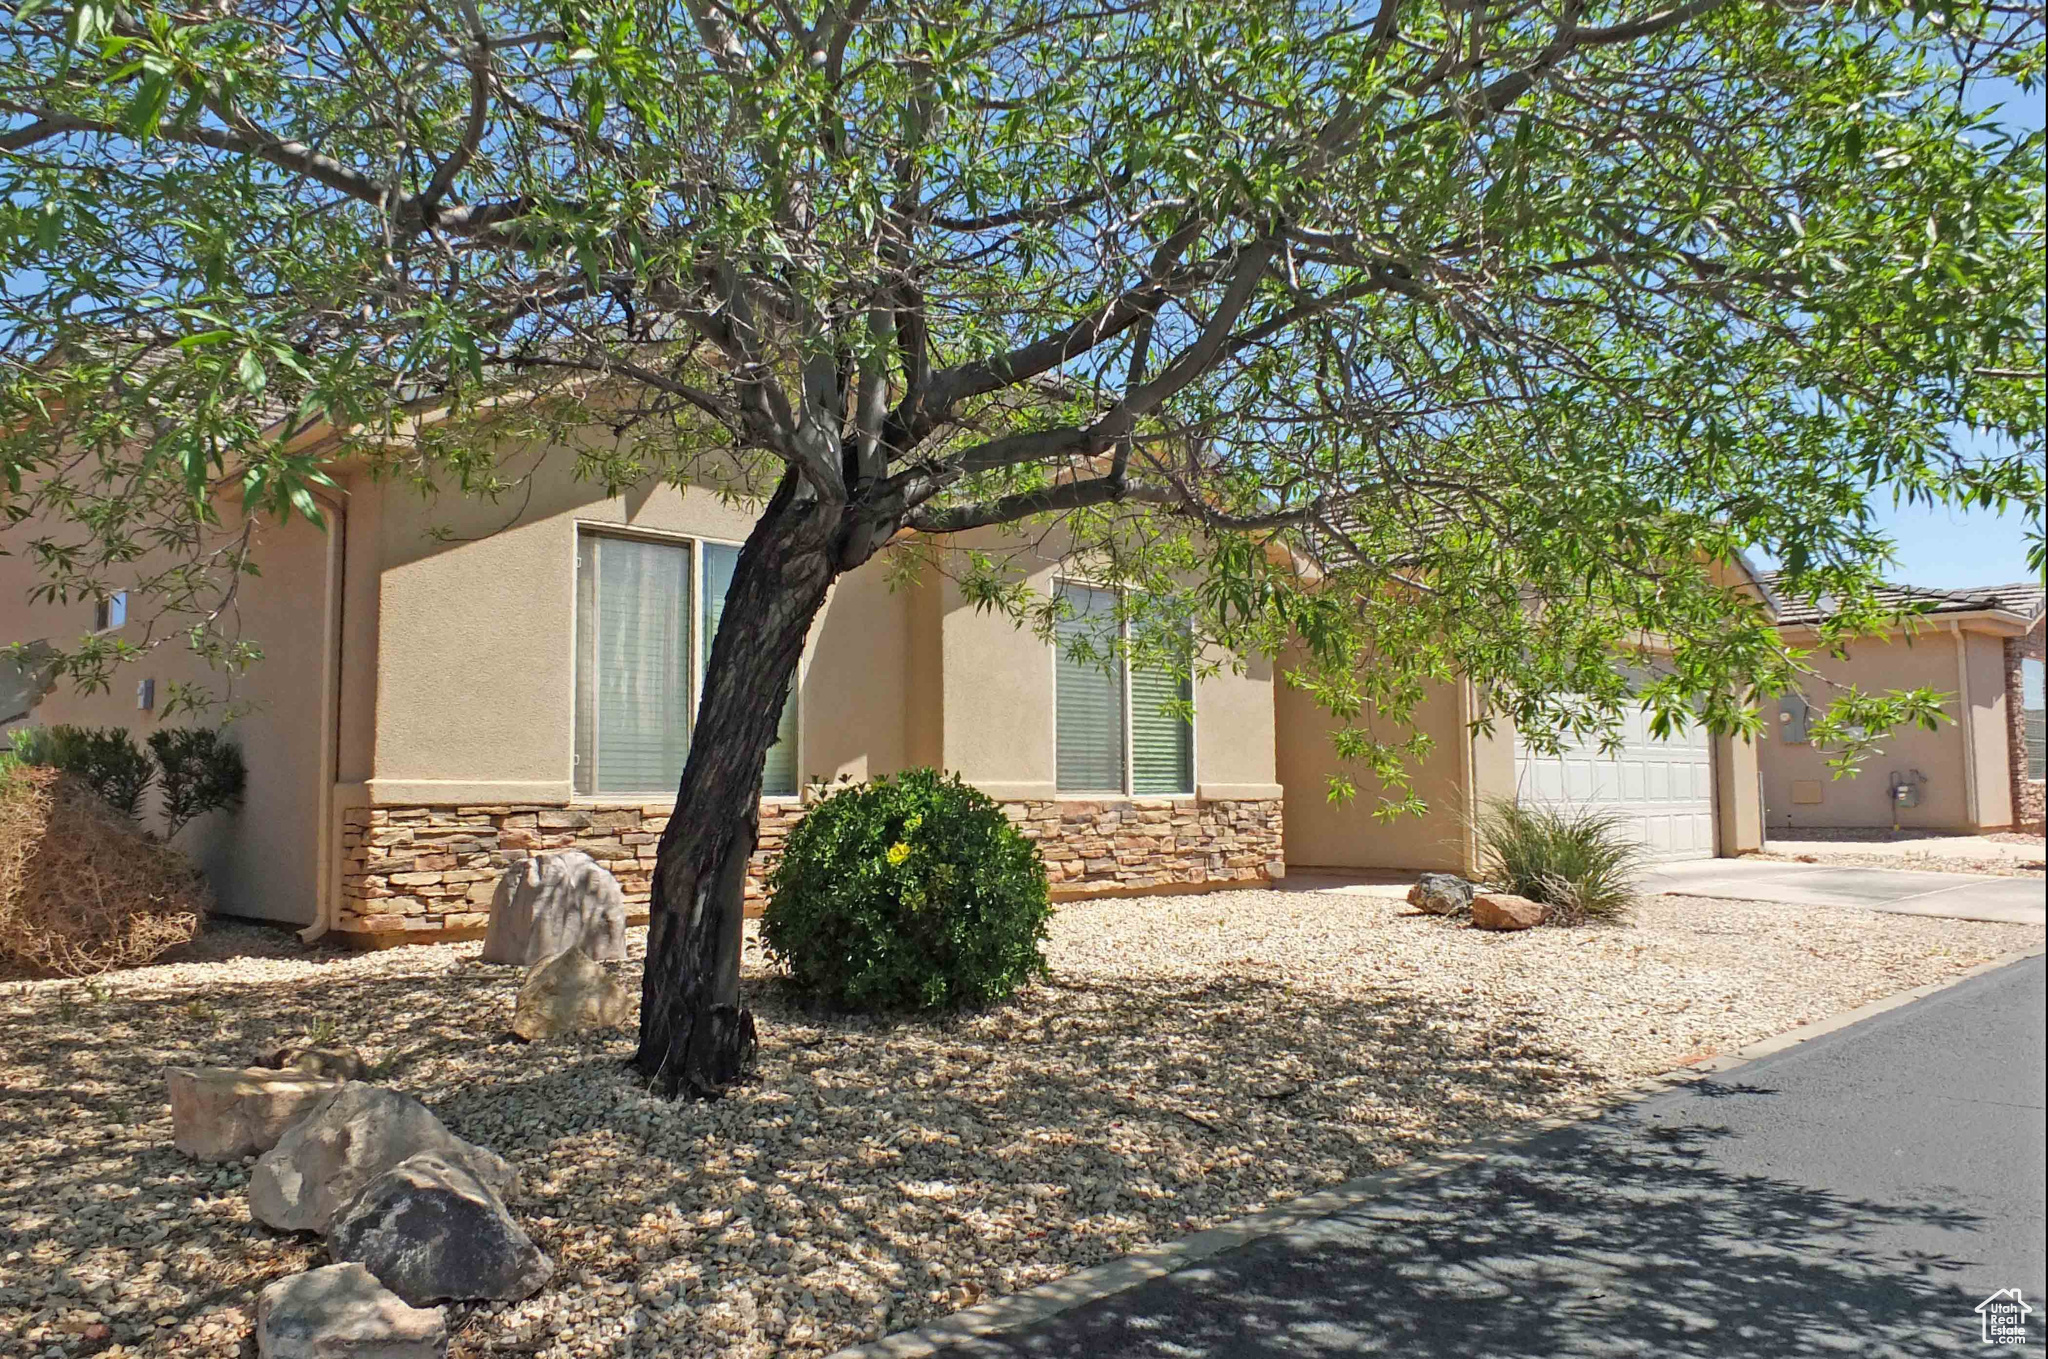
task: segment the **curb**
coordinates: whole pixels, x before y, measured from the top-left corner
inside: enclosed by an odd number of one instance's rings
[[[1598,1118],[1654,1096],[1774,1055],[2048,951],[2038,947],[2008,953],[1940,981],[1900,992],[1709,1059],[1627,1084],[1601,1097],[1452,1150],[1422,1157],[1295,1199],[1180,1240],[1145,1247],[1112,1261],[1080,1270],[1057,1281],[969,1307],[923,1327],[837,1351],[828,1359],[925,1359],[945,1346],[1023,1327],[1123,1291],[1250,1242],[1374,1200],[1389,1191],[1516,1149],[1549,1133]]]

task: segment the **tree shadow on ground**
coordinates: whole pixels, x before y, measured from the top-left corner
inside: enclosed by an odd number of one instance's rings
[[[1367,1205],[1227,1253],[1177,1275],[1095,1302],[1016,1335],[961,1342],[939,1352],[947,1359],[1017,1359],[1085,1354],[1095,1359],[1291,1359],[1343,1355],[1574,1357],[1653,1356],[1688,1359],[1842,1354],[1916,1356],[1973,1348],[1977,1299],[1942,1277],[1967,1263],[1942,1253],[1881,1243],[1902,1224],[1923,1237],[1968,1230],[1978,1218],[1933,1204],[1849,1198],[1761,1175],[1727,1173],[1702,1157],[1727,1129],[1684,1124],[1657,1135],[1625,1116],[1545,1135],[1522,1150],[1395,1190]]]
[[[720,1103],[670,1104],[650,1096],[621,1064],[633,1049],[631,1029],[529,1047],[504,1040],[518,974],[441,955],[370,976],[340,966],[287,980],[223,980],[200,994],[115,986],[105,995],[45,988],[0,995],[9,1069],[33,1075],[0,1091],[0,1256],[21,1250],[18,1291],[0,1296],[0,1340],[139,1278],[148,1286],[114,1317],[113,1341],[162,1314],[193,1324],[211,1315],[243,1337],[261,1284],[325,1259],[317,1240],[277,1237],[246,1217],[247,1168],[195,1163],[172,1149],[161,1072],[169,1064],[239,1063],[266,1046],[316,1031],[359,1046],[392,1085],[427,1100],[457,1132],[507,1155],[527,1183],[517,1211],[561,1266],[551,1290],[646,1284],[669,1290],[671,1318],[700,1344],[767,1345],[765,1352],[814,1353],[937,1315],[1487,1132],[1584,1094],[1607,1079],[1515,1017],[1404,995],[1335,997],[1267,975],[1145,977],[1042,985],[991,1011],[944,1020],[883,1022],[805,1014],[758,975],[747,983],[765,1038],[756,1078]],[[533,1347],[536,1336],[497,1316],[463,1318],[468,1348]],[[814,1337],[791,1339],[785,1326],[808,1308],[828,1318]],[[64,1341],[65,1353],[90,1353],[112,1340]]]

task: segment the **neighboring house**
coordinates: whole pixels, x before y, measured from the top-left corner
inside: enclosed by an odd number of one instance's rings
[[[1310,697],[1284,685],[1277,695],[1278,777],[1287,790],[1286,862],[1294,870],[1335,869],[1437,870],[1475,874],[1482,865],[1469,814],[1495,800],[1595,809],[1618,816],[1632,828],[1648,859],[1666,861],[1740,855],[1762,847],[1762,809],[1754,743],[1712,735],[1699,726],[1661,741],[1649,733],[1647,715],[1638,710],[1625,715],[1620,752],[1607,755],[1596,738],[1568,744],[1558,755],[1539,755],[1518,738],[1511,721],[1496,717],[1491,734],[1474,736],[1470,729],[1480,714],[1480,698],[1472,681],[1433,685],[1412,720],[1433,739],[1433,754],[1415,774],[1414,789],[1427,805],[1425,814],[1380,821],[1372,816],[1383,790],[1369,776],[1359,777],[1356,797],[1336,805],[1322,793],[1338,765],[1330,737],[1331,718]],[[1756,597],[1767,610],[1776,605],[1760,576],[1741,560],[1718,572],[1723,581]]]
[[[1903,828],[1972,832],[2043,826],[2043,587],[2037,582],[1945,591],[1896,586],[1885,592],[1888,603],[1922,608],[1907,624],[1849,642],[1843,659],[1817,653],[1809,663],[1824,679],[1783,700],[1761,755],[1768,823],[1772,834],[1811,828],[1883,828],[1895,823]],[[1927,687],[1950,695],[1945,710],[1952,719],[1932,733],[1914,727],[1891,733],[1854,778],[1833,778],[1824,752],[1806,739],[1809,717],[1831,699],[1829,685],[1852,685],[1869,692]],[[1824,599],[1816,604],[1785,603],[1780,612],[1781,631],[1793,643],[1809,642],[1830,607]]]
[[[227,912],[346,932],[369,942],[477,931],[502,868],[532,850],[580,847],[609,863],[635,910],[644,912],[655,845],[675,796],[703,657],[751,510],[712,492],[643,487],[610,499],[551,458],[513,503],[427,502],[405,487],[336,470],[341,493],[328,498],[329,533],[300,521],[263,527],[256,574],[239,587],[240,628],[265,651],[237,695],[256,704],[235,726],[250,769],[246,806],[188,830]],[[995,797],[1042,847],[1056,893],[1067,896],[1266,882],[1282,874],[1282,790],[1275,773],[1271,668],[1260,662],[1195,684],[1192,724],[1161,712],[1159,679],[1072,665],[1035,633],[973,606],[939,570],[894,590],[880,562],[841,580],[816,625],[766,778],[758,872],[802,809],[802,785],[931,765],[957,772]],[[27,720],[151,728],[138,685],[205,677],[173,643],[128,670],[113,694],[48,693]],[[29,607],[30,565],[18,555],[0,557],[0,642],[65,638],[111,622],[92,604]],[[1073,590],[1085,614],[1105,603],[1062,561],[1041,554],[1026,563],[1035,588]]]

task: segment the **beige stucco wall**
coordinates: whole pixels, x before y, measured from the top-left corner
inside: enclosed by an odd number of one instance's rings
[[[1278,768],[1287,793],[1286,856],[1295,869],[1325,868],[1476,872],[1479,852],[1467,824],[1467,810],[1495,799],[1513,798],[1517,787],[1512,720],[1496,715],[1488,728],[1470,735],[1478,698],[1468,683],[1433,684],[1414,713],[1413,724],[1436,743],[1430,757],[1415,771],[1412,788],[1428,807],[1423,814],[1382,821],[1372,815],[1386,789],[1363,770],[1346,770],[1357,784],[1358,795],[1343,804],[1331,803],[1326,794],[1329,777],[1341,767],[1330,740],[1337,723],[1307,695],[1282,683],[1276,689]],[[1718,854],[1735,856],[1762,846],[1763,805],[1759,794],[1757,745],[1730,736],[1713,739]]]
[[[911,633],[906,652],[912,680],[908,739],[920,762],[936,764],[1005,799],[1056,800],[1056,647],[1000,611],[975,609],[954,579],[955,570],[943,560],[903,594]],[[1281,796],[1276,769],[1272,665],[1257,656],[1238,665],[1219,655],[1215,673],[1199,676],[1195,685],[1194,775],[1197,796],[1208,799],[1269,799]],[[948,545],[947,552],[962,553],[976,548],[1001,555],[1033,592],[1048,595],[1071,564],[1062,560],[1056,538],[1028,546],[991,530]]]
[[[375,685],[369,759],[359,775],[372,802],[568,801],[573,791],[575,560],[579,525],[734,544],[744,541],[757,509],[752,502],[723,500],[712,490],[646,486],[616,497],[574,477],[570,459],[560,454],[531,463],[531,483],[503,504],[423,498],[406,486],[357,487],[358,496],[375,496],[377,579],[364,583],[376,621],[374,665],[357,655],[348,670],[360,686],[366,664]],[[904,766],[906,753],[901,689],[908,638],[906,601],[876,568],[841,579],[813,631],[798,678],[798,767],[800,778],[864,777]]]
[[[1414,771],[1412,788],[1428,808],[1423,813],[1382,820],[1373,815],[1389,791],[1363,769],[1341,767],[1331,740],[1338,723],[1307,694],[1282,683],[1276,687],[1278,771],[1287,793],[1286,855],[1295,868],[1360,868],[1467,872],[1476,868],[1476,852],[1465,820],[1468,809],[1491,798],[1512,796],[1514,785],[1513,727],[1502,718],[1475,737],[1468,730],[1474,698],[1464,682],[1433,684],[1416,708],[1410,725],[1433,739],[1433,753]],[[1328,797],[1329,779],[1342,768],[1358,787],[1355,797],[1335,804]],[[1385,739],[1402,739],[1405,730],[1385,732]]]
[[[1855,683],[1867,693],[1926,687],[1948,695],[1943,711],[1952,719],[1933,732],[1910,726],[1889,734],[1855,777],[1833,778],[1818,747],[1784,741],[1774,711],[1759,752],[1768,830],[1773,835],[1805,828],[1885,827],[1892,823],[1893,809],[1888,790],[1891,773],[1918,770],[1926,776],[1920,806],[1897,809],[1901,827],[1954,830],[1991,829],[2011,825],[2012,813],[2008,763],[2002,637],[1965,628],[1961,633],[1939,621],[1910,635],[1899,633],[1851,642],[1843,659],[1817,653],[1807,661],[1824,679],[1807,683],[1804,696],[1818,710],[1832,700],[1837,686]]]
[[[1725,858],[1755,852],[1765,847],[1764,808],[1759,770],[1760,746],[1756,741],[1732,736],[1714,736],[1712,742],[1716,813],[1717,853]]]
[[[327,639],[339,593],[331,588],[338,540],[296,517],[290,524],[258,523],[253,554],[261,573],[243,578],[223,625],[261,647],[264,658],[235,681],[233,699],[250,707],[228,729],[243,751],[248,773],[246,799],[238,811],[209,815],[182,831],[177,842],[206,870],[223,913],[307,925],[315,919],[322,832],[322,789],[331,764],[332,732],[321,717],[334,680]],[[28,720],[34,723],[126,727],[140,743],[158,724],[156,713],[137,710],[137,683],[153,678],[159,711],[173,682],[206,684],[219,691],[223,679],[174,639],[117,671],[110,693],[85,694],[64,683],[46,697]],[[0,557],[0,644],[49,637],[72,645],[92,624],[93,604],[31,605],[26,597],[36,582],[32,563],[19,554]],[[140,645],[149,602],[136,596],[125,634]],[[7,533],[9,552],[38,530],[24,524]],[[166,725],[190,725],[199,720],[183,714]],[[150,568],[146,560],[130,569],[136,575]]]
[[[543,460],[513,506],[422,500],[409,487],[355,486],[356,497],[377,503],[358,517],[378,566],[375,581],[363,581],[352,536],[350,584],[371,596],[351,615],[349,673],[358,691],[344,705],[345,749],[368,752],[366,761],[345,760],[376,803],[567,800],[572,789],[575,542],[579,524],[739,543],[747,534],[756,506],[663,486],[613,498],[575,479],[567,459]],[[879,559],[839,581],[813,632],[798,679],[799,771],[805,779],[865,778],[919,763],[937,764],[1004,798],[1054,798],[1054,648],[1004,613],[975,610],[946,570],[927,570],[912,584],[893,589],[888,562]],[[1201,679],[1196,688],[1196,779],[1202,796],[1240,798],[1276,797],[1270,667],[1257,661]],[[1057,557],[1023,549],[1017,567],[1034,589],[1049,590],[1062,566]],[[375,617],[373,642],[358,638],[366,617]],[[988,546],[1016,548],[1016,540],[988,535]]]

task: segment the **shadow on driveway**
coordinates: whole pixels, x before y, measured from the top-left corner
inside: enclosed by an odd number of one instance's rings
[[[1373,1202],[1255,1242],[1008,1335],[959,1342],[938,1352],[950,1359],[1084,1355],[1094,1359],[1270,1359],[1344,1355],[1458,1356],[1919,1356],[1983,1351],[1975,1308],[1994,1289],[2017,1285],[2038,1308],[2042,1283],[2042,959],[2036,957],[1740,1069],[1727,1082],[1703,1081],[1389,1193]],[[1998,1353],[2039,1353],[2039,1312],[2029,1348]]]

